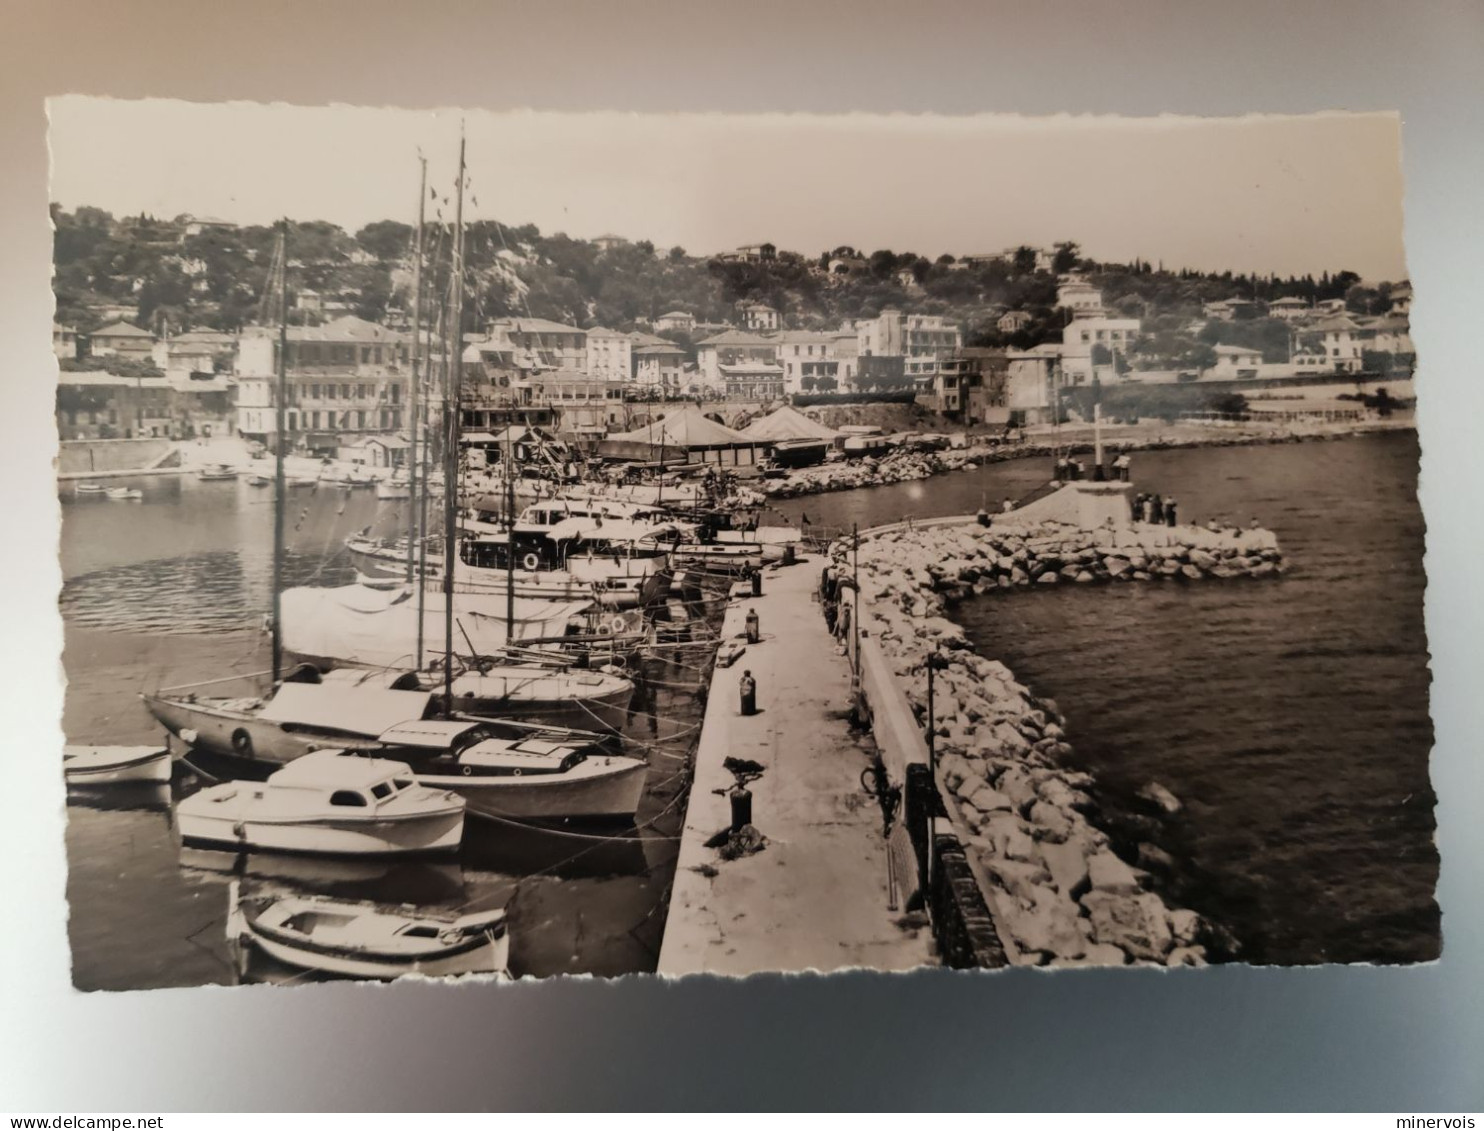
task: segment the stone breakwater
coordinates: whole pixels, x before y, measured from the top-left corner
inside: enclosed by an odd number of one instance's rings
[[[835,462],[796,470],[781,478],[761,480],[749,484],[748,496],[786,498],[921,480],[961,470],[976,470],[980,465],[1026,458],[1054,458],[1059,448],[1050,441],[1011,444],[973,445],[966,448],[931,451],[896,450],[881,456]],[[1104,443],[1105,453],[1169,450],[1202,447],[1227,447],[1342,439],[1354,435],[1412,427],[1404,422],[1375,422],[1338,428],[1330,426],[1301,430],[1291,427],[1282,433],[1264,432],[1208,431],[1193,436],[1167,437],[1113,437]],[[1081,454],[1093,452],[1093,444],[1080,442],[1062,446],[1060,451]]]
[[[966,593],[1044,584],[1206,576],[1270,576],[1282,567],[1275,541],[1266,530],[1223,535],[1194,528],[1141,527],[1093,532],[1054,523],[990,528],[961,523],[882,531],[861,543],[862,628],[877,640],[921,721],[927,721],[927,654],[936,651],[944,664],[935,672],[934,731],[940,781],[951,793],[964,825],[959,832],[991,889],[987,892],[999,929],[1024,965],[1203,965],[1216,935],[1194,911],[1169,907],[1151,887],[1151,876],[1120,858],[1097,819],[1093,777],[1072,767],[1065,719],[1053,701],[1034,695],[1004,664],[975,653],[961,628],[944,617],[947,600]],[[1155,784],[1144,792],[1150,803],[1172,816],[1181,802]],[[841,543],[834,548],[843,575],[848,576],[849,550]]]

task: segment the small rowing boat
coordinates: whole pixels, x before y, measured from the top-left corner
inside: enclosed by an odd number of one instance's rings
[[[240,967],[245,969],[249,947],[261,950],[274,959],[297,968],[345,977],[389,980],[408,975],[447,977],[482,973],[508,980],[509,938],[505,909],[451,918],[424,913],[413,907],[384,908],[375,904],[323,897],[286,894],[243,895],[236,879],[230,884],[226,940],[240,949]]]
[[[121,783],[167,783],[171,776],[171,758],[167,748],[158,746],[68,746],[64,749],[63,770],[67,785],[97,785]]]

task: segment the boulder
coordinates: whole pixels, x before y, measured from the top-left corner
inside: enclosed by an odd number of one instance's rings
[[[1173,816],[1179,813],[1183,807],[1179,799],[1165,787],[1157,782],[1149,782],[1138,791],[1137,796],[1153,805],[1167,815]]]
[[[1134,871],[1115,854],[1110,851],[1102,851],[1093,855],[1088,862],[1088,872],[1092,888],[1096,891],[1128,895],[1141,890],[1138,878]]]
[[[1138,846],[1138,862],[1141,867],[1151,871],[1169,873],[1175,871],[1175,861],[1167,852],[1155,845],[1148,842],[1141,842]]]
[[[1036,890],[1042,890],[1050,877],[1039,864],[1002,858],[992,858],[983,861],[985,870],[999,886],[1016,899],[1034,905]]]
[[[1121,949],[1115,945],[1103,943],[1088,944],[1080,958],[1060,960],[1056,964],[1069,967],[1114,966],[1122,966],[1128,964],[1128,955]]]
[[[1201,920],[1196,912],[1186,909],[1177,909],[1169,912],[1168,920],[1174,942],[1180,947],[1189,947],[1194,945],[1201,927]]]
[[[1130,572],[1133,567],[1129,559],[1119,556],[1111,556],[1104,559],[1104,566],[1110,577],[1121,578]]]
[[[982,782],[966,794],[961,794],[967,802],[986,814],[996,812],[1011,812],[1012,804],[1008,798],[986,782]]]
[[[1218,559],[1212,554],[1197,548],[1192,548],[1188,554],[1190,563],[1202,570],[1210,570],[1218,566]]]
[[[1186,578],[1190,580],[1200,580],[1203,575],[1202,570],[1193,564],[1186,564],[1180,567],[1179,572]]]
[[[1152,893],[1131,897],[1110,892],[1094,890],[1083,897],[1081,903],[1091,921],[1094,941],[1116,946],[1132,959],[1162,963],[1173,945],[1163,904]]]
[[[1033,827],[1033,835],[1043,842],[1064,843],[1072,832],[1072,817],[1041,799],[1030,806],[1027,818]]]
[[[1089,890],[1088,861],[1080,846],[1070,843],[1055,843],[1043,842],[1040,846],[1040,855],[1058,890],[1069,899],[1078,899]]]
[[[1007,907],[1001,903],[1001,919],[1009,935],[1021,951],[1047,955],[1054,961],[1072,960],[1082,957],[1088,949],[1088,941],[1077,926],[1078,914],[1076,905],[1049,888],[1036,887],[1031,890],[1030,906]]]
[[[1058,575],[1053,572],[1046,572],[1041,574],[1036,578],[1037,584],[1052,585],[1057,583],[1059,579]]]
[[[1206,953],[1203,947],[1174,947],[1166,957],[1165,964],[1169,967],[1203,967],[1207,965]]]

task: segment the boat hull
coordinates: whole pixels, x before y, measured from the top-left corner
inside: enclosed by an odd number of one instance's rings
[[[168,783],[171,777],[172,763],[168,749],[154,747],[69,747],[64,760],[64,779],[68,785],[86,786],[125,783]]]
[[[577,730],[620,730],[626,720],[634,689],[631,683],[627,688],[599,696],[552,699],[454,693],[451,711],[456,714],[529,722],[534,721]]]
[[[143,699],[148,710],[167,730],[195,750],[222,756],[231,756],[271,764],[284,764],[315,750],[344,744],[346,739],[312,732],[289,732],[276,722],[259,720],[251,715],[165,697],[145,695]],[[245,742],[238,736],[246,736]]]
[[[222,845],[239,849],[321,855],[392,856],[456,851],[462,839],[464,820],[463,807],[415,817],[369,819],[358,821],[271,820],[230,814],[204,814],[192,811],[183,803],[176,812],[182,839],[193,843]]]
[[[632,820],[641,801],[648,765],[634,758],[591,757],[567,773],[491,778],[416,775],[418,782],[427,786],[452,790],[464,797],[470,815],[488,819],[544,822]]]

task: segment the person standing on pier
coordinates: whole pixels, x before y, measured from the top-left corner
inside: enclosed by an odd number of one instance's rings
[[[1007,514],[1014,510],[1014,504],[1012,499],[1005,497],[1002,502],[1002,513]]]
[[[1055,480],[1059,483],[1066,483],[1069,479],[1069,460],[1065,457],[1059,457],[1056,462],[1055,473]]]
[[[1157,525],[1163,523],[1163,514],[1162,505],[1160,497],[1156,494],[1150,496],[1148,500],[1149,512],[1149,516],[1148,521]]]
[[[1114,462],[1113,466],[1115,470],[1117,479],[1122,482],[1130,482],[1131,462],[1128,453],[1122,453]]]
[[[1176,524],[1177,502],[1173,497],[1167,497],[1164,502],[1164,509],[1167,526],[1174,527]]]

